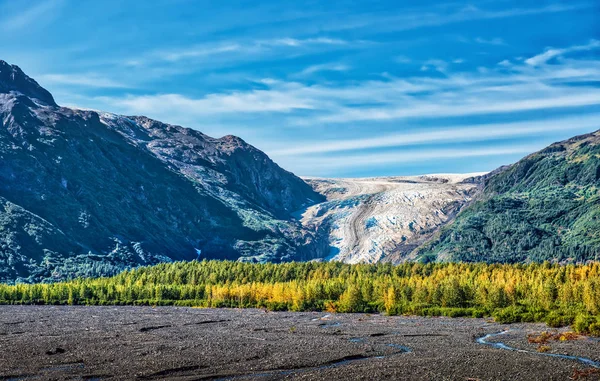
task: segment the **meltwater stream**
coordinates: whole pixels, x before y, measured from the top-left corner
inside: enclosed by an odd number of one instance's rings
[[[588,358],[582,357],[565,355],[549,353],[545,353],[534,351],[530,351],[522,349],[511,347],[501,342],[489,342],[488,339],[501,336],[507,334],[511,330],[506,330],[501,332],[495,333],[491,333],[477,339],[476,342],[480,344],[487,345],[499,349],[531,354],[542,356],[559,358],[577,361],[586,365],[596,368],[600,368],[600,362]]]

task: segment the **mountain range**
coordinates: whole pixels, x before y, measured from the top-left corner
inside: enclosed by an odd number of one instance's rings
[[[58,106],[50,93],[16,66],[0,60],[0,282],[29,282],[58,280],[81,276],[111,275],[126,268],[174,260],[225,259],[253,262],[336,260],[347,262],[460,261],[515,262],[541,261],[580,262],[598,258],[600,243],[600,131],[553,145],[510,166],[485,174],[446,175],[361,179],[302,179],[279,167],[264,153],[235,136],[212,138],[196,130],[167,124],[141,116],[125,116]]]

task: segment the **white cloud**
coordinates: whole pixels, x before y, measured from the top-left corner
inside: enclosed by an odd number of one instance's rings
[[[323,37],[316,38],[299,39],[291,38],[283,38],[268,40],[261,40],[254,42],[258,45],[271,46],[280,46],[278,45],[297,47],[309,45],[343,45],[348,44],[348,41],[338,39]]]
[[[409,57],[403,56],[398,56],[396,57],[395,58],[395,62],[403,64],[407,64],[412,62],[412,61]]]
[[[528,65],[535,66],[543,65],[553,58],[561,56],[570,53],[578,51],[588,51],[594,49],[600,48],[600,41],[596,40],[591,40],[588,44],[575,46],[559,49],[553,48],[549,48],[544,52],[527,59],[525,61]]]
[[[465,6],[461,8],[449,9],[443,6],[443,11],[437,11],[431,7],[415,10],[411,12],[404,12],[399,15],[391,15],[375,13],[372,17],[356,17],[329,24],[323,26],[323,30],[347,30],[365,28],[372,30],[400,31],[428,27],[439,26],[476,20],[500,19],[514,17],[551,13],[556,13],[588,8],[593,7],[592,3],[573,3],[568,5],[556,4],[538,7],[522,8],[515,7],[499,10],[488,10],[471,5]]]
[[[217,56],[236,55],[259,55],[274,49],[287,49],[292,48],[296,49],[329,46],[349,46],[356,47],[364,45],[365,41],[349,41],[325,37],[317,37],[304,39],[290,38],[280,38],[245,41],[224,41],[213,43],[202,44],[183,48],[159,51],[150,54],[145,58],[139,58],[126,61],[129,64],[139,65],[145,62],[150,62],[156,59],[172,62],[195,58],[205,58]]]
[[[120,98],[102,97],[96,98],[111,108],[129,114],[145,114],[176,115],[181,113],[194,116],[239,113],[278,112],[289,112],[296,109],[311,109],[315,107],[310,100],[303,100],[283,92],[259,90],[249,92],[235,92],[227,94],[210,94],[203,98],[195,99],[176,94],[166,94],[139,96],[128,96]]]
[[[442,60],[436,59],[432,59],[425,61],[421,67],[421,71],[427,71],[431,69],[435,70],[442,73],[446,73],[448,66],[449,66],[447,62]]]
[[[294,171],[301,174],[310,174],[329,173],[334,172],[351,167],[353,169],[374,167],[389,164],[400,165],[409,163],[439,160],[514,155],[522,155],[530,153],[540,149],[540,145],[522,145],[516,146],[512,145],[510,146],[504,146],[485,148],[475,148],[471,147],[462,149],[439,149],[423,151],[405,151],[380,153],[362,154],[342,156],[330,156],[324,157],[315,155],[304,157],[301,161],[295,160]],[[287,164],[286,160],[277,160],[281,163]]]
[[[85,74],[77,74],[73,75],[69,74],[43,74],[35,77],[43,85],[47,84],[56,85],[67,85],[88,87],[107,88],[128,88],[129,86],[123,83],[92,73]]]
[[[388,121],[412,118],[435,118],[476,115],[516,113],[526,111],[600,105],[600,89],[585,84],[600,80],[600,68],[597,61],[566,60],[558,65],[547,65],[536,67],[515,63],[507,70],[498,66],[472,73],[447,73],[447,62],[436,60],[429,60],[426,67],[446,72],[445,77],[421,76],[397,78],[388,75],[380,80],[329,82],[309,85],[296,81],[288,82],[272,78],[257,80],[267,88],[209,94],[203,97],[195,98],[179,94],[134,95],[115,97],[95,98],[105,108],[129,114],[140,113],[155,117],[180,118],[187,115],[186,120],[208,115],[230,115],[238,113],[274,112],[287,114],[286,119],[278,121],[289,126],[301,126]],[[308,73],[329,69],[345,69],[334,64],[326,64],[332,66],[318,66],[306,69]],[[300,115],[294,111],[303,111]]]
[[[596,105],[600,104],[600,90],[591,90],[585,93],[573,91],[569,94],[562,96],[534,97],[517,99],[516,94],[511,97],[515,100],[507,100],[500,101],[490,98],[478,100],[472,97],[468,99],[455,99],[451,102],[444,104],[435,103],[428,99],[412,102],[409,107],[347,108],[340,110],[334,114],[321,117],[317,120],[326,123],[345,123],[361,121],[381,121],[420,117],[425,118],[431,118],[478,115],[500,113],[511,113],[543,109],[576,107]]]
[[[553,58],[562,54],[566,53],[566,49],[547,49],[544,53],[540,54],[537,55],[525,60],[526,63],[533,66],[537,66],[545,63],[549,60]]]
[[[446,61],[439,59],[430,59],[423,62],[421,66],[420,70],[424,72],[431,70],[434,70],[444,74],[448,74],[448,70],[451,64],[461,64],[465,62],[465,60],[461,58],[457,58],[450,61]]]
[[[329,71],[335,71],[340,72],[347,71],[351,68],[348,65],[336,63],[330,63],[324,64],[313,65],[306,68],[300,73],[303,75],[308,75],[313,74],[318,72]]]
[[[486,141],[528,137],[539,137],[551,131],[560,136],[561,131],[582,132],[600,128],[600,114],[586,115],[583,107],[600,105],[600,88],[591,84],[600,81],[600,67],[597,60],[564,58],[555,65],[533,66],[513,58],[505,64],[494,65],[481,71],[463,72],[447,70],[449,66],[437,68],[442,63],[431,60],[426,63],[434,70],[446,70],[444,76],[424,74],[400,78],[388,75],[361,80],[322,81],[315,84],[303,83],[301,74],[293,82],[271,77],[249,80],[260,84],[260,88],[225,92],[217,92],[198,97],[175,94],[156,94],[80,99],[70,102],[129,115],[142,114],[167,122],[199,128],[209,134],[239,134],[270,154],[284,167],[303,174],[331,174],[342,168],[379,165],[424,160],[468,157],[472,155],[488,156],[527,153],[541,147],[506,147],[493,150],[473,150],[474,143],[466,150],[428,150],[424,154],[417,149],[404,149],[411,152],[365,154],[364,149],[389,151],[394,147],[416,147],[428,143],[435,144]],[[566,117],[541,121],[543,113],[535,113],[537,120],[523,122],[538,110],[559,111]],[[338,63],[328,63],[305,68],[308,74],[325,70],[346,69]],[[423,125],[426,118],[438,126],[423,129],[417,133],[401,132],[402,126]],[[297,136],[330,136],[330,141],[282,139],[290,134]],[[465,118],[464,122],[459,125],[445,126],[442,118]],[[356,139],[338,139],[345,128],[355,132]],[[467,118],[484,115],[489,124],[475,124]],[[393,124],[398,132],[380,136],[376,135]],[[517,122],[494,123],[500,113]]]
[[[18,2],[18,12],[6,14],[0,20],[0,28],[7,30],[16,30],[34,26],[42,22],[46,22],[52,19],[56,12],[63,5],[63,0],[48,0],[39,2],[34,5],[28,7],[26,2]]]
[[[161,58],[167,61],[177,61],[188,58],[207,57],[226,53],[237,52],[243,49],[246,50],[249,48],[242,48],[242,46],[238,44],[233,43],[230,43],[219,46],[211,46],[213,47],[202,46],[192,47],[192,48],[173,51],[169,52],[164,52],[160,54]]]
[[[505,41],[501,38],[495,38],[487,39],[479,37],[477,37],[474,41],[480,44],[494,45],[498,46],[502,45],[506,45]]]
[[[320,153],[328,153],[344,151],[391,147],[412,146],[434,143],[466,142],[479,141],[526,136],[554,131],[577,130],[588,130],[600,127],[600,113],[580,116],[571,116],[546,120],[523,121],[508,123],[459,126],[442,129],[438,128],[414,133],[404,133],[387,135],[379,137],[344,140],[337,140],[325,143],[313,142],[304,142],[295,147],[268,151],[274,156],[293,156]]]

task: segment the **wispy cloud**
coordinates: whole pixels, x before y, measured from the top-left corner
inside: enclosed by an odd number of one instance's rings
[[[49,84],[52,85],[57,85],[80,86],[85,87],[108,88],[126,88],[131,87],[124,83],[93,73],[88,73],[84,74],[43,74],[35,77],[43,85]]]
[[[341,72],[350,70],[350,66],[344,64],[336,63],[328,63],[322,64],[312,65],[302,70],[301,75],[308,75],[320,72],[331,71],[337,72]]]
[[[235,43],[229,43],[218,46],[196,46],[184,49],[162,52],[155,54],[166,61],[179,61],[188,58],[208,57],[222,54],[243,51],[250,51],[250,47],[243,47],[242,45]],[[141,61],[134,61],[135,63],[139,65]]]
[[[572,90],[568,94],[540,97],[541,96],[510,100],[496,101],[492,98],[478,99],[473,97],[456,102],[446,102],[446,104],[434,104],[431,98],[418,101],[399,109],[398,106],[392,107],[360,108],[348,108],[340,110],[336,113],[318,118],[322,123],[344,123],[362,121],[381,121],[420,117],[427,118],[449,117],[521,112],[534,110],[588,106],[600,104],[600,90],[591,90],[587,93],[582,93]],[[510,97],[505,94],[506,99]]]
[[[400,15],[396,16],[392,16],[381,14],[375,14],[370,18],[351,19],[325,26],[324,30],[345,30],[365,28],[369,28],[375,30],[392,30],[396,31],[409,30],[426,27],[440,26],[450,24],[479,20],[501,19],[505,18],[571,11],[593,7],[593,4],[582,2],[583,3],[561,4],[554,4],[537,7],[520,8],[516,7],[508,9],[489,10],[484,8],[471,5],[455,7],[452,11],[447,9],[442,12],[436,12],[436,10],[422,9],[415,10],[411,12],[404,12]]]
[[[144,58],[131,59],[127,61],[138,65],[145,61],[150,61],[158,59],[173,62],[194,58],[206,58],[214,56],[237,55],[252,55],[263,54],[266,52],[272,52],[278,49],[307,49],[331,46],[344,47],[357,47],[366,43],[365,41],[349,41],[341,39],[325,37],[318,37],[301,39],[297,38],[282,37],[280,38],[252,40],[248,41],[238,40],[233,40],[214,42],[168,50],[163,50],[151,53]]]
[[[318,37],[316,38],[299,39],[293,38],[283,38],[268,40],[260,40],[255,42],[256,45],[265,46],[288,46],[297,47],[311,45],[345,45],[350,42],[340,39],[331,38],[325,37]]]
[[[188,115],[211,115],[237,113],[282,112],[288,112],[299,109],[311,109],[316,108],[310,100],[302,100],[284,92],[257,90],[250,92],[235,92],[228,94],[211,94],[203,98],[196,99],[176,94],[167,94],[140,96],[127,96],[122,98],[98,97],[97,99],[109,105],[111,109],[120,110],[128,114],[141,114],[150,115],[154,114],[169,115],[176,115],[182,113]]]
[[[502,45],[506,45],[506,42],[501,38],[495,38],[487,39],[479,37],[476,37],[474,41],[480,44],[493,45],[499,46]]]
[[[580,51],[587,51],[600,48],[600,41],[596,40],[591,40],[588,44],[582,45],[578,45],[565,48],[550,48],[546,49],[543,53],[539,54],[525,60],[528,65],[537,66],[547,63],[551,59],[570,53]]]
[[[393,147],[414,146],[426,144],[483,141],[532,135],[557,131],[571,130],[582,131],[593,129],[600,127],[600,114],[580,115],[558,118],[497,124],[461,125],[443,129],[437,128],[423,130],[415,133],[400,133],[371,138],[367,138],[344,140],[337,140],[325,143],[314,142],[305,142],[295,147],[277,150],[269,150],[270,154],[280,157],[285,156],[294,156],[319,153],[319,154],[346,151]]]
[[[402,56],[399,56],[395,57],[394,61],[398,63],[405,64],[411,63],[412,61],[409,57],[401,55]]]
[[[163,94],[136,96],[106,97],[99,99],[111,108],[129,113],[141,113],[164,116],[184,114],[197,117],[204,115],[270,112],[290,114],[285,124],[302,125],[322,125],[361,122],[378,122],[412,118],[432,118],[515,113],[536,110],[573,108],[600,104],[600,88],[585,84],[600,80],[600,69],[595,61],[583,61],[571,60],[559,65],[535,67],[514,64],[508,70],[503,67],[482,68],[478,72],[456,73],[448,72],[448,62],[433,60],[426,62],[428,68],[446,72],[444,77],[419,76],[403,78],[388,77],[383,80],[366,80],[361,82],[306,84],[296,81],[291,82],[273,79],[260,80],[261,84],[267,88],[209,94],[198,99],[178,94]],[[294,114],[295,110],[311,111],[301,116]]]
[[[449,65],[446,61],[438,59],[432,59],[425,61],[421,67],[421,71],[427,71],[432,69],[442,73],[446,73],[447,70]]]
[[[45,1],[29,2],[18,2],[18,10],[6,14],[0,18],[0,29],[9,30],[16,30],[34,26],[41,22],[45,22],[51,19],[55,13],[63,4],[64,0],[43,0]]]
[[[513,155],[524,155],[535,151],[541,148],[539,145],[528,144],[530,145],[506,146],[483,148],[445,149],[441,149],[422,151],[406,151],[362,154],[338,156],[316,156],[314,155],[303,158],[301,162],[296,165],[296,171],[301,174],[330,173],[345,169],[351,164],[352,168],[364,168],[375,167],[387,164],[391,164],[398,165],[410,163],[432,161],[438,161],[444,159],[456,159]]]

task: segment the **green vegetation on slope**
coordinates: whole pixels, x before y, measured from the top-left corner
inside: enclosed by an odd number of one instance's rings
[[[600,259],[600,131],[558,143],[527,157],[505,170],[488,178],[483,193],[478,200],[462,211],[452,225],[442,229],[438,236],[417,251],[423,260],[514,263],[526,261],[581,262]]]
[[[344,312],[385,312],[389,314],[412,314],[428,316],[493,316],[498,322],[543,321],[553,326],[573,324],[578,331],[600,335],[600,262],[586,265],[519,264],[513,265],[437,263],[423,264],[418,263],[362,265],[350,265],[338,263],[312,263],[254,264],[226,261],[195,261],[164,264],[127,271],[110,278],[80,279],[65,283],[0,285],[0,304],[90,304],[95,305],[118,304],[171,305],[210,307],[253,307],[295,311],[322,310]]]

